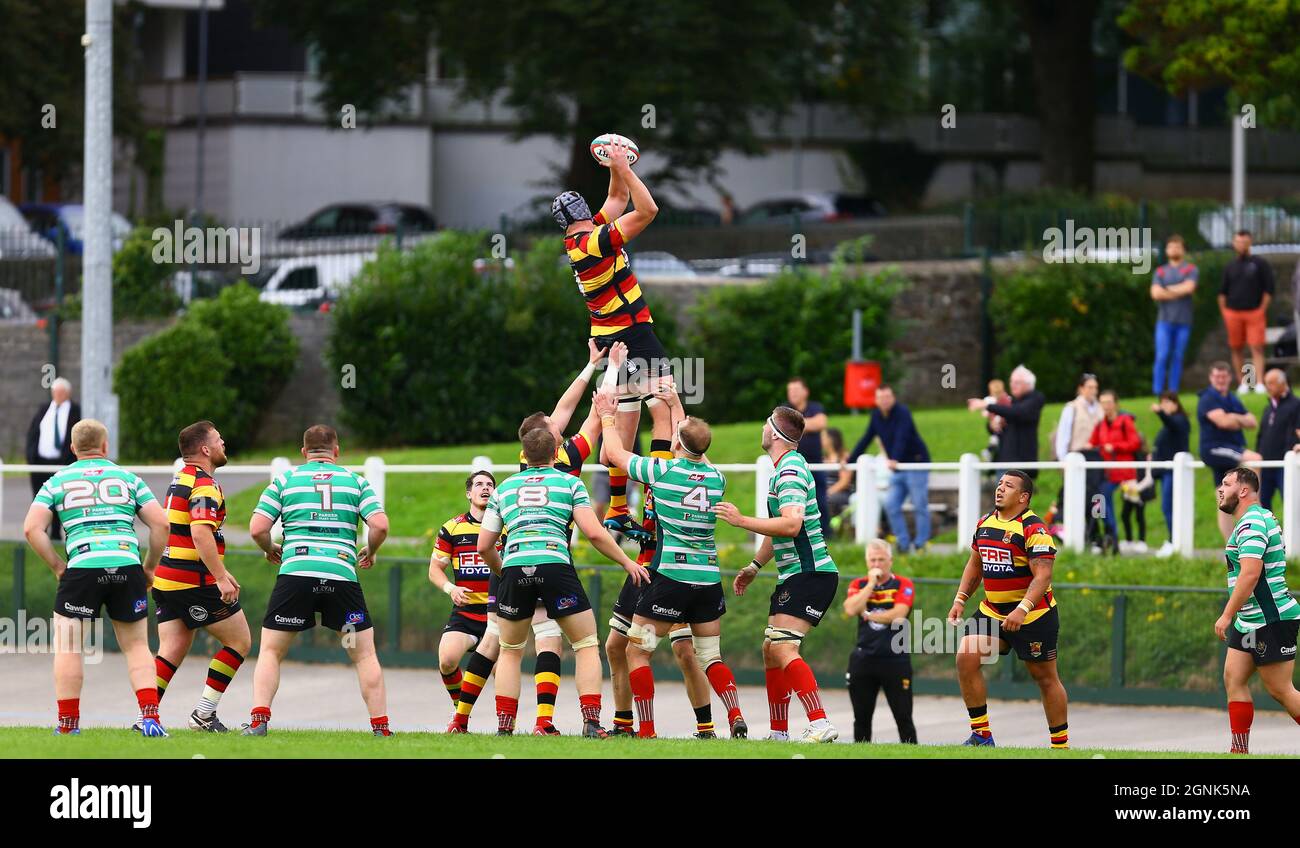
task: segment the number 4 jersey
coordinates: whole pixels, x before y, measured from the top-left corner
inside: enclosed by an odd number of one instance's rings
[[[148,486],[136,475],[119,467],[109,459],[87,459],[78,461],[55,473],[39,490],[33,501],[56,513],[66,532],[66,550],[69,568],[107,568],[141,564],[138,542],[134,527],[135,514],[145,505],[156,500]]]
[[[273,521],[280,519],[284,527],[283,556],[279,575],[291,575],[356,582],[358,522],[384,510],[383,506],[366,479],[334,463],[322,461],[310,461],[280,475],[263,492],[255,511]]]
[[[671,460],[634,456],[628,463],[628,477],[651,486],[655,500],[657,543],[651,568],[664,576],[682,583],[707,585],[721,582],[715,539],[716,516],[712,508],[723,499],[726,483],[723,474],[706,462],[677,458]]]

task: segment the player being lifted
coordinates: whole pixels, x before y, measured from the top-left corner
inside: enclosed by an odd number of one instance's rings
[[[809,721],[800,742],[832,742],[839,737],[821,703],[815,675],[800,654],[801,643],[812,627],[818,626],[833,601],[838,585],[838,570],[829,553],[822,532],[814,480],[806,461],[796,448],[804,429],[803,415],[790,407],[777,407],[764,424],[760,445],[775,464],[767,494],[768,519],[746,517],[732,504],[720,501],[714,509],[728,523],[765,537],[753,561],[737,574],[732,588],[740,597],[768,560],[777,559],[777,585],[771,597],[763,647],[771,727],[770,739],[788,740],[789,691],[794,690],[804,707]]]
[[[639,737],[655,737],[653,708],[654,682],[650,661],[658,641],[676,625],[688,625],[672,638],[673,652],[679,663],[696,716],[698,738],[715,738],[707,683],[713,683],[727,708],[732,737],[744,738],[748,731],[740,710],[734,676],[722,660],[720,649],[720,621],[725,609],[714,532],[717,519],[712,509],[725,493],[725,477],[704,458],[711,441],[711,430],[704,420],[681,415],[681,404],[672,389],[663,389],[659,395],[669,409],[676,429],[670,443],[673,459],[636,456],[623,447],[615,423],[616,400],[613,391],[601,392],[593,399],[603,425],[605,453],[611,462],[627,469],[629,477],[654,492],[656,541],[651,562],[652,581],[641,590],[625,638],[629,682],[640,719]]]
[[[54,474],[38,491],[24,521],[24,535],[33,550],[52,569],[58,582],[53,615],[55,696],[57,703],[57,734],[79,734],[79,707],[84,671],[82,651],[85,624],[98,619],[101,607],[105,607],[126,662],[129,679],[143,717],[139,728],[144,737],[166,736],[158,717],[158,694],[153,678],[147,631],[147,590],[167,539],[168,522],[156,499],[143,480],[109,460],[107,429],[98,420],[84,418],[72,427],[70,443],[77,460]],[[138,513],[151,531],[148,558],[142,563],[133,521]],[[48,531],[56,513],[64,528],[66,561],[57,555]]]
[[[375,650],[373,626],[355,568],[370,569],[388,533],[388,518],[369,481],[338,464],[339,442],[334,428],[316,424],[305,431],[301,451],[306,462],[279,475],[263,492],[250,521],[249,533],[271,562],[280,566],[264,617],[253,687],[253,709],[243,735],[266,736],[271,714],[271,705],[280,683],[280,665],[297,634],[315,626],[318,612],[323,625],[342,634],[342,644],[355,667],[374,736],[390,736],[383,673]],[[277,519],[283,523],[283,545],[274,544],[270,533]],[[357,521],[364,521],[368,530],[366,544],[358,552]]]
[[[552,619],[556,620],[575,652],[576,678],[585,736],[603,738],[608,735],[600,725],[601,667],[594,614],[572,562],[569,546],[569,523],[574,522],[597,550],[632,574],[638,583],[648,581],[648,572],[625,555],[597,518],[581,480],[554,467],[558,442],[550,430],[541,426],[523,435],[522,446],[528,467],[504,481],[489,499],[478,541],[478,553],[501,578],[497,600],[501,653],[496,672],[498,734],[513,734],[520,689],[520,664],[530,621],[540,600]],[[508,537],[503,558],[495,546],[503,531]]]
[[[167,492],[165,505],[171,533],[153,584],[160,647],[155,658],[157,691],[160,701],[176,671],[192,647],[196,630],[204,629],[222,646],[209,663],[204,691],[188,722],[191,729],[225,733],[227,729],[215,715],[219,702],[251,646],[251,631],[239,602],[240,586],[224,565],[225,540],[222,531],[226,516],[224,493],[212,474],[227,463],[224,440],[211,421],[199,421],[179,431],[178,445],[184,465],[175,474]]]
[[[608,146],[610,178],[606,201],[595,216],[579,193],[568,190],[553,199],[552,215],[565,232],[565,250],[579,288],[590,312],[590,334],[602,350],[619,341],[628,346],[628,359],[618,379],[620,393],[617,426],[623,445],[634,444],[639,423],[641,402],[645,401],[655,423],[654,432],[667,431],[668,412],[653,396],[655,384],[672,379],[671,364],[653,329],[653,320],[624,247],[651,223],[659,211],[650,193],[629,165],[627,144],[617,138]],[[651,536],[628,515],[626,470],[609,464],[610,505],[604,521],[606,527],[638,541],[648,541]],[[624,213],[630,199],[635,210]]]
[[[562,434],[585,393],[597,363],[607,355],[589,339],[587,364],[561,397],[550,415],[539,412],[524,418],[519,431],[520,440],[529,430],[545,428],[561,443],[556,455],[556,468],[573,476],[580,474],[583,462],[591,455],[595,444],[597,419],[593,410],[572,438],[564,439]],[[455,712],[446,732],[453,733],[466,732],[473,708],[499,656],[499,627],[496,604],[499,578],[489,570],[485,627],[462,676],[456,659],[449,677],[446,664],[442,669],[445,683],[452,696]],[[534,732],[540,734],[556,734],[553,718],[558,689],[562,635],[558,626],[547,614],[544,606],[537,606],[533,620],[534,645],[537,655],[534,672],[538,706]],[[477,536],[481,526],[481,511],[495,486],[493,477],[491,490],[487,491],[470,535],[465,531],[456,544],[477,554]],[[440,541],[433,558],[449,558],[443,550],[449,543]],[[430,579],[437,585],[435,570],[442,570],[431,562]],[[473,512],[478,493],[467,491]],[[520,469],[528,467],[521,452]],[[440,642],[440,665],[443,648]]]

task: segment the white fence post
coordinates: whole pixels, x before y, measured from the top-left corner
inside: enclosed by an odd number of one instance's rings
[[[386,504],[385,471],[385,462],[382,457],[371,456],[366,458],[363,465],[363,473],[381,504]],[[362,521],[361,530],[361,536],[363,543],[368,543],[368,526]]]
[[[755,479],[756,483],[755,498],[755,516],[761,519],[770,517],[767,508],[767,495],[770,482],[774,469],[774,465],[770,457],[765,454],[757,458],[755,462]],[[754,545],[756,550],[760,547],[765,537],[759,534],[754,534]]]
[[[1065,531],[1065,546],[1072,551],[1081,552],[1086,548],[1087,504],[1085,456],[1079,452],[1071,452],[1065,457],[1063,474],[1064,486],[1064,495],[1062,507],[1062,515]]]
[[[965,453],[960,456],[958,516],[958,546],[965,547],[973,536],[980,517],[980,460],[976,454]]]
[[[1177,554],[1184,557],[1191,557],[1194,552],[1194,478],[1193,455],[1187,452],[1180,452],[1174,456],[1173,483],[1173,545]]]
[[[855,468],[855,543],[864,544],[879,535],[879,496],[873,458],[870,454],[863,453],[858,458]]]
[[[3,528],[4,524],[4,462],[2,458],[0,458],[0,528]]]
[[[1300,542],[1300,453],[1290,451],[1284,455],[1282,495],[1284,500],[1283,534],[1285,550],[1288,558],[1298,554],[1297,546]]]
[[[277,456],[272,459],[270,466],[270,479],[273,481],[282,474],[288,471],[292,468],[291,462],[287,457]]]

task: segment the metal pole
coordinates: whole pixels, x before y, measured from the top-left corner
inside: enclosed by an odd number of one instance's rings
[[[60,357],[60,342],[61,308],[63,304],[64,272],[64,263],[66,243],[63,228],[61,224],[56,230],[56,247],[57,251],[55,266],[55,300],[56,308],[50,316],[49,320],[50,362],[54,367],[56,375],[59,371]]]
[[[118,429],[116,400],[111,391],[113,339],[111,260],[112,140],[112,0],[86,0],[85,67],[84,185],[83,190],[85,222],[83,263],[82,370],[82,403],[85,417],[98,419],[107,426],[110,438],[110,454],[116,456]]]
[[[196,221],[202,218],[205,169],[206,88],[207,77],[208,29],[208,9],[207,0],[201,0],[199,19],[198,74],[197,92],[198,98],[196,177],[196,188],[194,217]]]
[[[1243,209],[1245,201],[1245,129],[1242,122],[1242,115],[1238,112],[1233,115],[1232,120],[1231,152],[1233,224],[1234,232],[1243,227]]]

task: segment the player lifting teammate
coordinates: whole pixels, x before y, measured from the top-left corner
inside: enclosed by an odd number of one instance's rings
[[[373,625],[355,569],[373,567],[376,554],[388,534],[388,519],[369,482],[338,464],[339,445],[336,431],[325,425],[314,425],[304,433],[301,452],[306,462],[278,476],[262,493],[250,522],[249,533],[271,562],[280,566],[263,623],[253,689],[254,708],[243,735],[266,736],[271,714],[271,705],[280,683],[280,665],[297,634],[315,626],[318,612],[323,626],[341,633],[343,646],[354,665],[374,736],[390,736],[383,676],[375,649]],[[270,532],[278,519],[283,523],[284,545],[273,544]],[[357,551],[357,521],[364,521],[368,530],[366,545]]]
[[[57,733],[79,734],[79,705],[84,672],[82,656],[85,623],[98,618],[101,607],[106,607],[143,717],[139,730],[146,737],[167,736],[159,721],[157,692],[151,672],[147,627],[147,590],[167,539],[168,521],[151,491],[141,479],[108,460],[108,433],[102,422],[85,418],[72,427],[70,442],[76,461],[52,475],[39,489],[24,521],[24,535],[34,551],[52,569],[58,582],[54,610],[54,678],[58,715]],[[142,563],[133,521],[138,513],[151,532],[148,559]],[[58,556],[48,533],[56,513],[64,528],[66,561]]]
[[[528,468],[505,480],[489,500],[479,536],[478,553],[501,578],[497,600],[501,653],[496,672],[498,734],[513,734],[520,689],[520,665],[530,620],[540,600],[561,628],[575,652],[576,678],[585,736],[604,738],[608,733],[600,726],[601,668],[594,614],[573,565],[569,545],[569,523],[574,522],[596,549],[644,583],[649,574],[624,554],[597,518],[581,480],[554,467],[558,441],[550,430],[541,426],[524,434],[522,445]],[[508,536],[503,557],[497,553],[496,544],[503,531]]]
[[[839,737],[821,704],[815,674],[800,655],[801,644],[811,628],[819,624],[833,601],[838,585],[838,572],[823,538],[814,480],[804,458],[795,450],[804,429],[804,416],[790,407],[777,407],[764,424],[760,445],[775,464],[767,495],[769,519],[746,517],[731,503],[721,502],[714,509],[729,524],[765,537],[754,560],[737,574],[732,589],[740,597],[768,560],[777,559],[778,581],[769,605],[769,617],[763,647],[771,727],[770,739],[788,740],[788,710],[790,690],[795,692],[804,706],[809,722],[801,738],[803,742],[832,742]]]
[[[714,532],[717,520],[712,508],[724,495],[725,477],[704,458],[712,437],[706,421],[681,415],[681,404],[670,388],[659,394],[677,423],[670,447],[674,459],[638,457],[623,447],[616,426],[614,393],[602,392],[593,401],[600,413],[604,435],[604,449],[611,462],[627,469],[630,477],[654,492],[656,540],[653,549],[651,584],[640,591],[625,639],[629,683],[640,720],[639,737],[655,737],[653,708],[654,682],[650,661],[658,641],[676,625],[687,625],[671,635],[673,652],[681,668],[697,719],[697,738],[715,738],[707,683],[712,682],[727,708],[732,737],[744,738],[748,731],[739,707],[734,677],[720,656],[720,621],[725,609]]]
[[[209,664],[204,691],[188,722],[192,729],[213,732],[227,732],[216,715],[217,706],[251,646],[251,632],[239,602],[240,586],[224,564],[225,541],[221,530],[227,514],[223,491],[212,474],[227,463],[224,440],[211,421],[199,421],[180,431],[178,445],[184,465],[173,477],[164,504],[170,524],[169,539],[153,584],[160,647],[155,659],[157,692],[160,701],[172,678],[192,647],[195,631],[202,628],[222,645]]]

